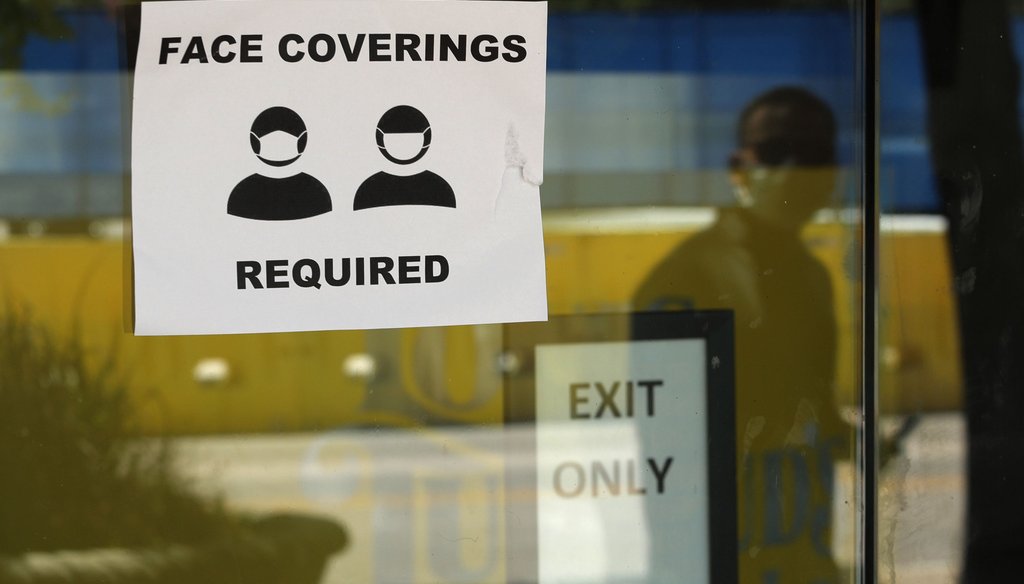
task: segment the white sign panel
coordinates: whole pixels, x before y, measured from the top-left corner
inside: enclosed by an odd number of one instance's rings
[[[133,95],[132,200],[136,334],[200,334],[372,328],[547,320],[539,190],[542,175],[547,3],[519,2],[250,1],[242,2],[144,2]]]
[[[538,345],[536,351],[538,574],[540,583],[630,582],[677,583],[684,574],[686,583],[710,583],[709,502],[705,342],[702,338],[551,345]]]

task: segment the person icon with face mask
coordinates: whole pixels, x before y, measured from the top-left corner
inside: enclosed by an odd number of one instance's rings
[[[395,175],[384,171],[376,173],[364,181],[357,191],[354,200],[354,211],[377,207],[409,205],[423,205],[456,208],[455,194],[447,181],[433,172],[423,170],[417,173],[408,175]],[[406,105],[399,105],[385,112],[378,123],[376,130],[376,140],[379,151],[390,162],[404,166],[416,163],[426,154],[431,142],[431,129],[427,118],[416,108]]]
[[[232,191],[228,200],[227,213],[241,218],[272,221],[302,219],[326,213],[332,210],[332,202],[329,192],[319,180],[305,173],[277,178],[257,173],[242,180]],[[250,131],[250,145],[259,160],[270,167],[283,168],[297,161],[302,154],[307,143],[307,132],[304,122],[297,113],[287,107],[277,106],[266,109],[255,118]]]

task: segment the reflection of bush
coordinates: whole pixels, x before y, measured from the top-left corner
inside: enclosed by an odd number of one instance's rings
[[[152,546],[175,542],[192,542],[225,534],[231,523],[216,504],[193,495],[173,472],[169,445],[158,441],[142,443],[132,438],[129,398],[110,362],[89,370],[83,348],[74,342],[60,342],[24,317],[7,315],[0,317],[0,465],[4,477],[0,484],[0,554],[18,554],[22,552],[119,546]]]
[[[77,342],[59,342],[44,329],[9,310],[0,316],[0,547],[0,584],[310,584],[319,580],[327,558],[347,544],[345,530],[331,520],[301,515],[276,515],[258,518],[239,518],[225,512],[221,504],[193,494],[172,468],[172,454],[167,442],[137,439],[131,431],[131,403],[111,361],[95,367]]]

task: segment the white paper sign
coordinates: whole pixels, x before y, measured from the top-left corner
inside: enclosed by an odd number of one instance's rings
[[[144,3],[134,89],[132,160],[132,201],[136,330],[137,335],[236,333],[398,327],[545,320],[547,316],[539,189],[542,176],[547,3],[521,2],[253,1]]]
[[[706,373],[705,340],[681,339],[553,345],[540,345],[536,349],[538,572],[540,583],[633,582],[672,584],[682,581],[697,584],[710,582],[710,563]]]

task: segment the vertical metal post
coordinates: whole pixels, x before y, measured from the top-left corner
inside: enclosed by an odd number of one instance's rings
[[[877,0],[862,0],[857,9],[858,86],[861,91],[861,138],[860,159],[861,234],[862,247],[861,264],[861,398],[862,414],[858,443],[858,458],[861,479],[859,496],[860,512],[858,524],[860,549],[857,581],[863,584],[876,584],[878,573],[878,543],[877,539],[878,499],[878,363],[877,359],[879,209],[877,168],[878,164],[878,111],[879,89],[878,53],[879,39],[879,13]]]

